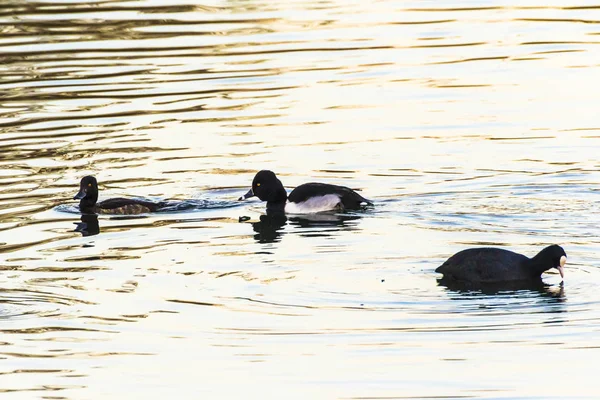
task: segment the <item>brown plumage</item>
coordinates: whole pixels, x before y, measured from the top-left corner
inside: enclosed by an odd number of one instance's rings
[[[101,202],[97,202],[98,196],[98,185],[96,179],[91,176],[87,176],[81,179],[79,192],[73,199],[80,199],[79,207],[81,212],[87,214],[134,215],[158,211],[164,204],[141,200],[122,198],[114,198],[105,200]]]

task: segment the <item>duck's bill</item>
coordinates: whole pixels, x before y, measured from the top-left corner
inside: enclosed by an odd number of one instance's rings
[[[567,259],[565,256],[562,256],[559,263],[559,267],[558,265],[557,268],[559,272],[562,279],[564,279],[564,267],[566,263]]]
[[[84,190],[80,190],[73,198],[74,200],[81,199],[85,197],[86,193]]]
[[[252,189],[250,189],[247,193],[239,198],[238,201],[241,201],[252,197],[255,196]]]

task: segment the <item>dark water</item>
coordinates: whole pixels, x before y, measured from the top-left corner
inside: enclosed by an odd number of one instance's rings
[[[600,287],[599,276],[600,174],[598,102],[600,4],[585,0],[537,2],[495,1],[225,1],[200,4],[194,1],[12,1],[0,3],[0,321],[0,390],[3,399],[198,398],[387,398],[599,398],[597,378],[600,355]],[[531,255],[550,242],[563,245],[569,256],[564,286],[556,274],[546,274],[543,286],[493,292],[469,291],[438,285],[434,269],[453,252],[476,245],[501,246]],[[275,170],[288,188],[314,179],[349,186],[375,201],[375,208],[340,218],[282,220],[263,215],[263,203],[236,203],[258,169]],[[192,210],[136,217],[81,218],[72,212],[79,179],[89,173],[99,178],[102,198],[118,196],[181,200],[196,205]]]

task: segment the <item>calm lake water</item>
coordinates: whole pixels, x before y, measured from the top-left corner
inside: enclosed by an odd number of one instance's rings
[[[220,398],[327,399],[472,398],[501,399],[598,398],[600,357],[600,132],[598,83],[600,75],[600,3],[586,0],[516,1],[263,1],[42,1],[4,0],[0,6],[0,390],[3,399],[177,399]],[[563,286],[557,273],[545,274],[543,287],[499,292],[468,291],[438,285],[435,268],[453,253],[470,246],[493,245],[532,255],[551,242],[563,245],[569,257]],[[375,202],[375,208],[338,218],[271,220],[259,201],[237,202],[259,169],[274,169],[288,189],[311,180],[351,186]],[[100,180],[101,198],[127,196],[154,199],[178,199],[194,206],[193,210],[132,217],[103,216],[82,221],[73,201],[81,177],[92,173]]]

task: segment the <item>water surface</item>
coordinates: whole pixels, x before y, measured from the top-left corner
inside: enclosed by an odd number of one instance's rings
[[[315,398],[332,399],[451,398],[598,398],[600,391],[595,378],[599,356],[600,289],[597,251],[600,233],[600,177],[598,99],[600,5],[587,0],[538,2],[496,1],[212,1],[19,1],[5,1],[0,8],[0,319],[0,391],[5,399],[198,398]],[[543,286],[501,291],[470,291],[439,285],[434,269],[453,253],[469,246],[502,246],[531,256],[550,242],[564,245],[569,257],[564,285],[556,273],[545,274]],[[315,180],[350,186],[376,202],[374,208],[338,218],[270,219],[259,202],[236,203],[259,169],[274,169],[288,189]],[[80,177],[91,174],[99,178],[102,198],[124,196],[185,201],[198,205],[190,210],[133,217],[82,218],[72,211]]]

